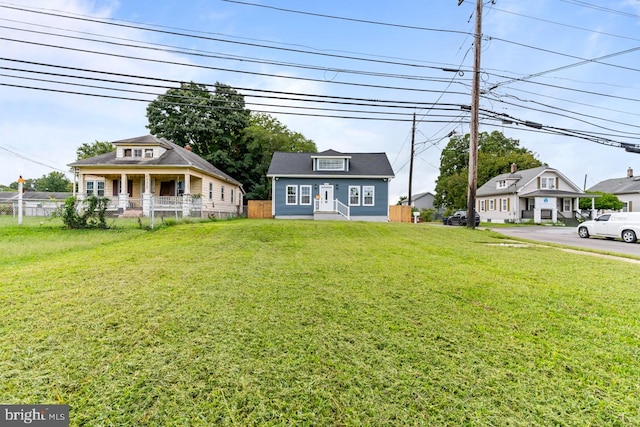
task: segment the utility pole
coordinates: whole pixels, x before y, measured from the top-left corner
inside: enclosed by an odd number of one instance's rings
[[[482,8],[483,4],[482,0],[476,0],[476,19],[475,30],[474,53],[474,62],[472,88],[472,98],[471,113],[470,134],[469,157],[468,192],[467,219],[467,227],[471,228],[475,228],[475,208],[476,200],[478,155],[479,119],[479,100],[480,92],[479,87],[482,26]]]
[[[413,117],[412,136],[411,145],[410,166],[409,175],[408,198],[408,205],[411,206],[412,190],[412,177],[413,173],[414,151],[415,141],[416,119],[416,115],[414,111]]]

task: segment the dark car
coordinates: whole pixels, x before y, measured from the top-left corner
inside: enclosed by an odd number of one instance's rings
[[[461,210],[457,210],[453,215],[448,218],[447,223],[449,225],[454,225],[467,226],[467,211]],[[478,226],[480,223],[480,218],[479,214],[475,211],[475,226]]]

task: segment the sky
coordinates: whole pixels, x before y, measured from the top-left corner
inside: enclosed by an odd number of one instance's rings
[[[291,129],[315,141],[319,151],[330,149],[342,152],[385,152],[397,176],[390,183],[390,204],[408,194],[412,135],[415,143],[411,193],[434,192],[441,154],[452,132],[462,135],[469,131],[474,52],[476,0],[401,0],[392,2],[376,0],[246,0],[143,1],[79,0],[0,0],[0,184],[8,185],[19,177],[38,178],[57,170],[72,178],[67,165],[75,160],[77,148],[86,142],[119,140],[147,134],[146,105],[169,88],[190,81],[211,85],[218,81],[238,89],[250,110],[270,114]],[[602,180],[626,176],[629,166],[640,176],[640,154],[625,151],[623,143],[640,147],[640,0],[487,0],[483,4],[480,77],[480,132],[500,131],[534,153],[539,160],[558,170],[580,188],[589,188]],[[411,120],[416,113],[415,132]]]

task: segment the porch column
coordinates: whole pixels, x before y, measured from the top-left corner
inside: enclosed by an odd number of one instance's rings
[[[129,198],[127,186],[128,186],[127,176],[126,172],[121,174],[120,185],[119,202],[118,207],[122,209],[123,211],[127,209],[129,203]]]
[[[86,193],[85,174],[81,173],[78,178],[78,191],[77,196],[79,200],[83,200],[85,197]]]
[[[151,191],[151,181],[149,173],[145,173],[144,182],[144,190],[142,202],[143,216],[147,217],[150,216],[151,210],[151,200],[152,196]]]
[[[189,195],[191,194],[190,183],[190,174],[185,174],[184,179],[185,185],[184,194]]]
[[[186,173],[184,176],[184,193],[182,196],[182,206],[183,212],[182,214],[183,218],[190,216],[192,200],[190,186],[190,174]]]

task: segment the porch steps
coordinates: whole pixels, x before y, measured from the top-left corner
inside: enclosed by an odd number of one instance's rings
[[[338,220],[347,221],[347,218],[339,213],[335,212],[328,212],[316,211],[318,212],[314,212],[314,220]]]

